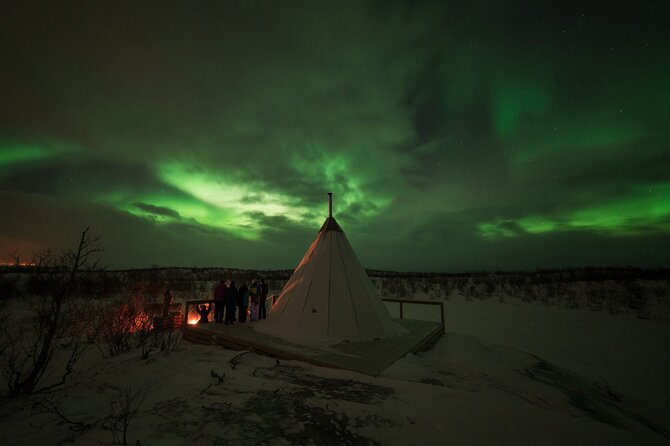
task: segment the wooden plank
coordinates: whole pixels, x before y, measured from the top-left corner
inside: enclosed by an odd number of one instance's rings
[[[443,302],[439,301],[418,300],[406,299],[385,298],[381,298],[382,301],[397,303],[409,303],[413,304],[432,305],[443,305]]]
[[[407,353],[419,351],[434,342],[442,333],[442,324],[435,322],[406,320],[397,322],[408,328],[409,334],[378,341],[354,342],[337,344],[323,349],[297,344],[256,331],[250,324],[237,324],[230,326],[224,326],[220,324],[190,325],[185,329],[185,339],[194,342],[219,345],[236,350],[246,349],[288,360],[298,360],[318,366],[347,369],[375,376]],[[263,324],[263,320],[253,324]]]

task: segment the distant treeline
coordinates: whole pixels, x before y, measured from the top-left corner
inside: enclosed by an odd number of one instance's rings
[[[654,317],[654,308],[667,307],[670,302],[670,268],[650,269],[631,267],[580,267],[557,269],[538,269],[533,271],[433,273],[368,270],[369,275],[382,296],[392,298],[445,300],[457,297],[468,299],[482,299],[495,298],[502,301],[508,298],[519,298],[527,302],[535,301],[572,308],[586,308],[617,313],[623,310],[633,310],[641,317]],[[213,287],[221,280],[235,280],[238,284],[261,278],[267,282],[271,294],[280,292],[293,270],[255,270],[235,268],[211,268],[158,267],[143,269],[84,271],[78,282],[76,293],[83,297],[102,298],[125,293],[139,282],[147,294],[158,298],[169,288],[182,298],[204,299],[210,297]],[[33,274],[35,267],[2,267],[0,271],[0,299],[43,294],[44,288],[40,281],[41,274]]]
[[[541,268],[525,271],[481,271],[436,273],[387,271],[367,269],[368,275],[372,277],[423,278],[435,279],[444,278],[450,279],[469,278],[475,276],[517,278],[524,280],[529,277],[536,281],[552,282],[557,281],[591,281],[614,280],[649,280],[670,279],[670,268],[657,268],[653,269],[630,266],[606,267],[587,266],[585,267],[555,268]]]
[[[446,274],[370,273],[371,277],[382,296],[410,299],[448,300],[459,296],[467,300],[497,299],[502,302],[515,297],[525,302],[538,302],[570,308],[583,308],[595,311],[603,310],[615,314],[630,310],[639,317],[670,321],[670,269],[614,268],[588,268],[540,270],[529,272],[483,272]]]
[[[76,294],[88,297],[105,297],[123,293],[134,284],[143,283],[148,294],[159,297],[169,288],[185,297],[206,298],[216,283],[222,280],[234,280],[239,284],[245,282],[249,283],[254,279],[264,279],[272,290],[282,288],[292,271],[262,271],[233,268],[185,268],[170,267],[164,268],[82,271],[78,280]],[[27,266],[23,267],[0,267],[0,298],[20,297],[26,295],[40,295],[43,291],[40,274],[32,274],[38,271],[34,267]]]

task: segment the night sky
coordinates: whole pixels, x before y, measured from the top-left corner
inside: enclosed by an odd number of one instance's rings
[[[71,246],[87,225],[108,245],[102,259],[109,267],[184,266],[235,266],[253,268],[294,268],[327,215],[327,191],[334,191],[334,212],[365,267],[425,271],[532,268],[577,265],[670,266],[670,8],[667,2],[547,1],[343,2],[42,2],[14,1],[0,5],[0,60],[0,261],[16,248],[27,256],[45,246]]]

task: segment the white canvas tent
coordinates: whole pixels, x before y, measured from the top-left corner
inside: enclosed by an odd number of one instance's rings
[[[380,297],[357,258],[344,233],[332,215],[332,194],[329,194],[329,215],[318,234],[280,294],[266,321],[256,328],[282,338],[300,339],[309,343],[317,343],[325,339],[356,341],[362,341],[387,338],[407,331],[393,321]]]

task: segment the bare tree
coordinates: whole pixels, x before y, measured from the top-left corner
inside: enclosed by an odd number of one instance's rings
[[[16,248],[9,253],[10,258],[14,264],[14,266],[18,268],[20,266],[21,262],[21,257],[20,253]]]
[[[76,305],[71,302],[81,271],[97,268],[97,264],[91,261],[92,255],[99,252],[103,249],[99,239],[90,235],[88,228],[82,232],[77,248],[73,251],[56,254],[47,251],[37,258],[33,279],[40,291],[37,303],[32,309],[30,319],[24,324],[3,324],[0,338],[4,340],[4,351],[0,351],[0,371],[7,381],[9,396],[27,394],[47,390],[64,383],[85,351],[86,346],[82,331],[81,313],[87,310],[75,310]],[[62,367],[60,380],[47,386],[41,385],[52,378],[56,371],[49,368],[60,345],[66,353]]]
[[[103,426],[111,431],[114,445],[118,445],[129,446],[129,430],[131,422],[137,415],[147,395],[147,389],[137,389],[130,385],[119,390],[117,397],[110,404],[110,410]],[[138,439],[133,445],[137,446],[141,444]]]

